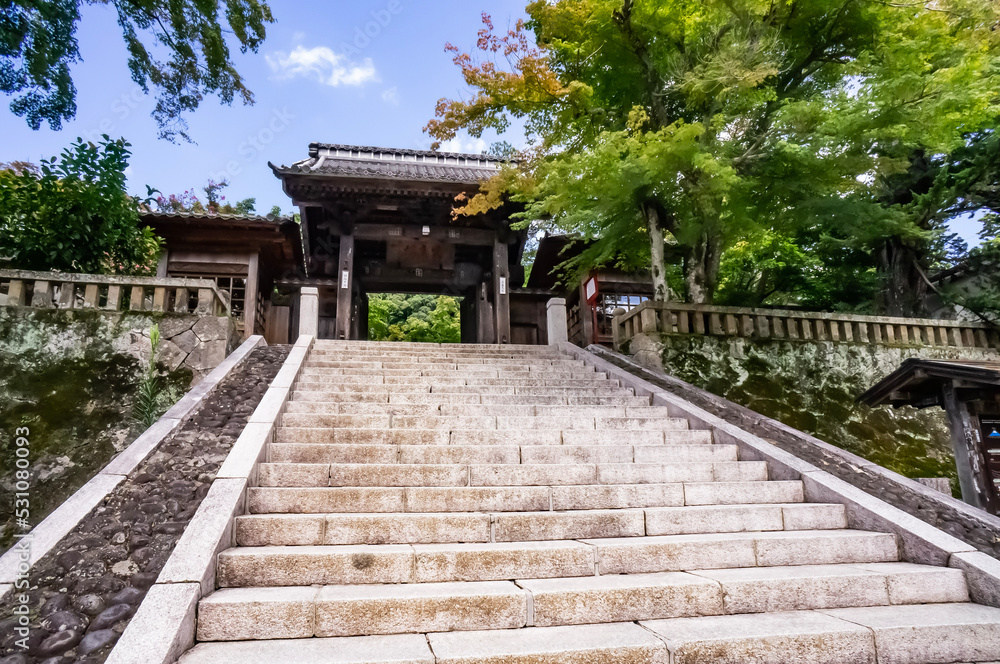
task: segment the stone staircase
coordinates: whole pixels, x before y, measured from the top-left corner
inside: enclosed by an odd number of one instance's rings
[[[1000,658],[1000,610],[971,603],[961,570],[900,563],[895,535],[850,530],[843,505],[805,503],[800,481],[770,481],[765,463],[739,460],[736,446],[715,444],[709,431],[697,431],[603,374],[548,347],[450,346],[317,341],[307,359],[249,502],[249,514],[236,519],[236,546],[219,555],[218,590],[199,602],[196,646],[181,658],[181,664],[334,663],[669,663],[758,662],[896,663],[981,662]]]

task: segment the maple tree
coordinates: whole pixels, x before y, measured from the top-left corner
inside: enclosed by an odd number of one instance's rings
[[[453,138],[462,130],[477,138],[489,130],[502,134],[521,122],[528,146],[474,197],[461,203],[458,214],[477,214],[510,198],[527,204],[520,220],[549,219],[563,229],[596,240],[569,266],[582,270],[619,257],[650,267],[657,300],[671,297],[663,250],[674,243],[683,257],[683,289],[691,302],[713,301],[724,253],[733,244],[775,233],[791,236],[804,226],[870,252],[889,237],[929,243],[931,232],[912,214],[889,205],[879,194],[919,148],[938,155],[958,147],[966,133],[994,122],[999,115],[996,103],[995,8],[967,0],[897,3],[874,0],[555,0],[529,3],[528,19],[500,32],[487,15],[473,54],[448,46],[473,94],[468,100],[441,100],[426,130],[439,141]]]

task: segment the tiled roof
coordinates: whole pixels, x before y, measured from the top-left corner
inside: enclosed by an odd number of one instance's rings
[[[156,218],[168,220],[216,220],[246,222],[269,223],[279,225],[292,220],[291,217],[284,216],[280,217],[255,215],[229,214],[204,212],[179,211],[178,212],[149,211],[140,213],[141,218],[150,219]]]
[[[435,152],[431,151],[387,148],[320,143],[312,143],[310,147],[309,158],[287,166],[270,165],[276,175],[297,174],[357,178],[386,179],[421,182],[440,182],[466,184],[476,184],[493,176],[504,161],[485,155]]]

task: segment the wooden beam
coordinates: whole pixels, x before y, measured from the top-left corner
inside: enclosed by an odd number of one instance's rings
[[[497,238],[497,233],[493,230],[453,227],[436,225],[424,225],[418,222],[401,220],[400,223],[377,224],[363,223],[357,224],[354,231],[355,238],[359,240],[384,241],[391,239],[408,239],[417,240],[426,239],[444,243],[469,245],[492,246]],[[426,226],[428,233],[424,235],[424,226]]]
[[[337,339],[350,339],[351,331],[353,281],[354,243],[354,235],[347,234],[340,236],[340,247],[338,267],[338,289],[336,335]]]
[[[494,276],[494,310],[496,325],[496,343],[505,344],[510,343],[510,307],[509,298],[510,286],[509,282],[508,249],[506,244],[496,240],[494,244],[494,264],[493,268]]]

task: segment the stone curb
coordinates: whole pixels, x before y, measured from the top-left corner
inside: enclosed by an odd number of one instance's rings
[[[207,494],[136,613],[104,664],[172,664],[188,649],[194,645],[197,605],[200,599],[214,591],[218,553],[234,545],[234,527],[236,517],[245,513],[248,487],[255,485],[257,462],[263,460],[293,385],[313,341],[312,336],[300,336],[221,467]]]
[[[939,566],[949,566],[965,570],[970,591],[975,601],[1000,608],[1000,562],[956,538],[855,487],[840,479],[699,407],[642,379],[586,350],[564,341],[558,349],[619,380],[642,396],[651,395],[654,404],[667,406],[671,416],[688,418],[692,424],[712,430],[716,442],[736,444],[740,449],[740,459],[766,461],[772,479],[802,480],[807,502],[835,502],[846,505],[849,527],[863,530],[889,532],[897,534],[902,559],[910,562]]]
[[[231,354],[122,452],[33,529],[25,539],[30,543],[29,568],[42,558],[119,485],[164,440],[181,426],[198,406],[233,369],[237,366],[259,345],[265,342],[261,336],[252,336]],[[15,544],[0,560],[0,600],[9,589],[6,585],[15,583],[19,574],[25,574],[19,544]]]

